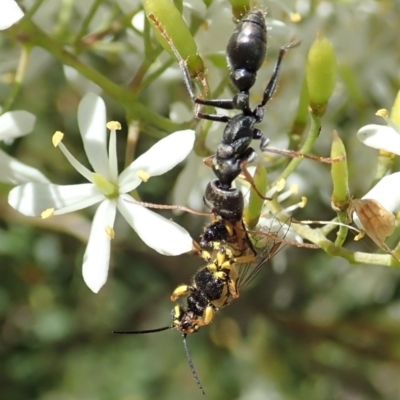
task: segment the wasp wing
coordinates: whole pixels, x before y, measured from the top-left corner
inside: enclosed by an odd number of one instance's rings
[[[265,227],[255,235],[250,235],[250,238],[253,244],[253,248],[257,251],[255,257],[247,263],[242,264],[240,263],[236,264],[239,277],[238,282],[238,290],[248,285],[260,272],[267,262],[273,258],[280,249],[282,244],[290,228],[289,224],[279,223],[279,229],[272,233],[271,228],[268,229]]]

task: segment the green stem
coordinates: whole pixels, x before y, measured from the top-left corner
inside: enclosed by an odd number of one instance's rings
[[[25,19],[30,20],[32,17],[40,7],[45,0],[37,0],[32,7],[30,7],[28,11],[26,13],[24,17]]]
[[[335,246],[338,247],[342,247],[343,244],[347,237],[348,229],[346,226],[340,224],[339,229],[335,242]],[[338,219],[338,221],[344,224],[347,224],[347,213],[346,211],[337,213]]]
[[[86,15],[80,30],[76,37],[74,41],[74,43],[79,43],[82,38],[86,33],[93,18],[101,4],[102,4],[103,0],[96,0],[92,5],[87,14]]]
[[[319,229],[313,229],[307,226],[292,224],[291,228],[304,238],[320,247],[329,255],[343,258],[353,264],[367,264],[389,266],[399,268],[400,264],[389,254],[373,254],[361,252],[353,252],[342,247],[338,247],[332,242],[325,237]]]
[[[59,2],[60,5],[58,13],[58,17],[54,28],[55,36],[59,37],[63,36],[66,37],[67,35],[68,26],[72,19],[73,10],[74,6],[74,2],[68,0],[64,0]]]
[[[300,150],[300,153],[307,154],[311,151],[319,135],[321,128],[321,118],[312,114],[311,115],[311,124],[310,128],[309,133],[306,140]],[[304,159],[301,157],[296,157],[298,158],[293,158],[289,164],[282,173],[276,181],[276,182],[282,179],[287,179],[296,169],[302,161]]]
[[[4,103],[4,106],[2,110],[3,113],[7,112],[12,106],[19,92],[23,82],[28,65],[30,52],[31,48],[27,46],[23,46],[21,54],[17,68],[13,84],[11,91]]]
[[[176,131],[185,127],[181,124],[177,124],[163,117],[146,107],[137,100],[138,93],[131,92],[128,88],[119,86],[112,82],[99,72],[80,61],[75,55],[68,51],[56,41],[42,31],[33,23],[24,19],[24,21],[5,31],[8,36],[14,39],[32,47],[37,46],[43,48],[49,52],[63,64],[71,66],[85,77],[99,86],[111,97],[125,108],[128,114],[128,119],[132,120],[134,119],[145,122],[161,130],[168,132]]]
[[[142,80],[141,84],[138,89],[140,92],[142,91],[160,76],[170,67],[171,67],[174,62],[174,61],[171,57],[171,59],[163,64],[160,68],[156,69],[153,73],[149,74],[146,78]]]

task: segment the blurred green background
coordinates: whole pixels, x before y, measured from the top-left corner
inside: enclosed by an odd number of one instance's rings
[[[111,331],[149,329],[169,325],[172,302],[168,299],[176,286],[189,281],[202,262],[195,256],[165,257],[146,247],[122,219],[117,219],[116,238],[112,244],[111,269],[108,283],[95,295],[85,285],[81,275],[82,259],[93,213],[91,209],[45,221],[21,216],[7,205],[7,194],[11,186],[1,185],[0,232],[0,400],[86,400],[203,399],[191,375],[180,335],[175,331],[136,336],[114,336]],[[301,249],[286,245],[238,300],[218,314],[212,324],[188,339],[193,362],[208,398],[252,400],[400,399],[400,271],[379,266],[353,265],[317,250]],[[279,47],[294,37],[302,40],[302,45],[285,57],[279,89],[268,109],[261,129],[279,146],[285,146],[285,133],[291,125],[297,105],[309,46],[318,30],[331,41],[336,50],[339,72],[338,82],[324,121],[317,152],[328,156],[332,129],[337,130],[347,146],[352,194],[361,197],[369,188],[376,167],[377,151],[365,147],[354,138],[358,128],[369,123],[384,123],[373,115],[378,108],[390,108],[399,89],[400,1],[329,1],[305,0],[281,2],[264,0],[258,4],[269,16],[286,24],[268,31],[268,58],[252,91],[256,103],[268,81]],[[140,1],[26,1],[19,2],[28,10],[37,7],[32,21],[83,61],[121,87],[131,81],[143,63],[142,36],[130,23],[133,17],[143,21]],[[82,179],[50,141],[55,130],[63,130],[69,151],[87,165],[76,121],[77,106],[84,93],[93,89],[88,82],[77,81],[55,56],[36,47],[30,56],[26,77],[11,109],[26,109],[38,117],[33,134],[1,147],[16,158],[43,171],[55,184],[80,183]],[[207,66],[211,89],[228,76],[223,60],[225,47],[234,26],[230,3],[225,0],[208,1],[208,9],[201,0],[187,0],[183,11]],[[305,160],[294,177],[301,196],[308,196],[308,206],[294,217],[299,218],[331,220],[329,166]],[[171,104],[182,101],[190,114],[191,105],[175,62],[172,69],[160,76],[139,94],[140,103],[168,118]],[[0,35],[0,102],[6,101],[22,47],[3,31]],[[183,166],[179,166],[163,177],[154,178],[138,189],[143,201],[172,204],[172,188]],[[127,128],[124,109],[112,97],[100,92],[107,104],[108,120],[119,120],[123,125],[118,148],[122,170]],[[198,238],[208,219],[188,214],[177,216],[165,212]],[[101,32],[92,44],[80,50],[72,40],[84,25],[86,34]],[[135,152],[139,155],[158,139],[142,132]],[[375,246],[366,239],[356,244],[349,239],[346,247],[374,252]],[[302,15],[300,22],[291,21],[291,11]],[[164,52],[162,62],[171,60]],[[92,19],[85,25],[92,10]]]

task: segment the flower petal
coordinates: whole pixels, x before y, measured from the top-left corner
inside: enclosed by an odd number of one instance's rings
[[[195,134],[194,130],[183,130],[171,134],[158,142],[145,153],[131,163],[120,175],[118,181],[120,188],[120,193],[125,193],[129,192],[137,187],[141,181],[138,177],[137,171],[145,171],[151,176],[158,176],[168,171],[185,159],[192,149],[194,144]]]
[[[12,25],[22,18],[24,14],[21,9],[18,5],[15,0],[1,0],[0,5],[0,30],[8,29]]]
[[[49,183],[50,181],[38,170],[32,167],[26,165],[11,157],[7,154],[4,151],[0,150],[0,182],[16,184],[20,184],[28,182],[34,182]]]
[[[357,132],[357,137],[361,142],[367,146],[377,149],[384,150],[395,154],[400,155],[400,135],[393,129],[387,126],[371,124],[363,127]]]
[[[372,199],[377,201],[386,209],[391,212],[395,212],[400,210],[400,171],[384,177],[367,193],[361,199]]]
[[[107,137],[106,126],[106,110],[104,101],[97,95],[93,93],[89,93],[84,96],[79,105],[78,110],[78,122],[80,131],[84,145],[85,151],[89,161],[95,171],[110,180],[109,167],[107,151],[107,145],[106,141]]]
[[[73,211],[87,207],[100,201],[105,198],[93,184],[68,185],[64,186],[52,184],[38,183],[26,183],[11,190],[8,197],[8,201],[11,206],[22,214],[29,216],[40,216],[43,211],[49,208],[53,208],[60,211],[64,208],[68,207],[68,212]]]
[[[19,137],[27,134],[32,131],[35,123],[36,117],[32,114],[28,112],[23,110],[13,111],[7,112],[0,116],[0,140],[11,139]]]
[[[158,252],[165,255],[178,255],[189,251],[193,249],[193,240],[186,230],[174,222],[167,219],[140,205],[132,203],[133,199],[131,196],[126,195],[118,197],[118,209],[127,221],[146,244],[154,249]]]
[[[105,199],[99,206],[95,214],[93,221],[89,239],[83,259],[83,268],[82,272],[84,280],[87,285],[94,293],[98,292],[107,280],[109,267],[110,253],[110,239],[106,232],[106,227],[113,227],[116,213],[116,201]]]

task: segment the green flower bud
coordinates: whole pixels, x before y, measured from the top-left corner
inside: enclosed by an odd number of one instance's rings
[[[307,59],[306,76],[311,112],[321,117],[325,113],[329,99],[333,92],[336,82],[337,68],[335,52],[331,43],[325,38],[317,35],[317,38],[310,48]]]
[[[400,90],[397,94],[396,98],[391,111],[391,119],[396,125],[400,127]]]
[[[176,58],[171,46],[166,37],[168,37],[182,58],[187,64],[188,69],[192,78],[204,75],[205,69],[203,61],[198,54],[197,46],[182,16],[171,0],[144,0],[144,6],[147,17],[156,34],[157,39],[166,51]]]
[[[297,136],[297,140],[293,139],[295,143],[293,143],[294,147],[291,146],[290,148],[297,148],[298,143],[300,138],[304,131],[308,121],[309,116],[308,107],[309,100],[306,80],[304,80],[303,83],[300,96],[297,112],[290,133],[291,137]]]
[[[343,159],[337,162],[332,162],[331,173],[333,184],[332,203],[332,207],[337,211],[342,211],[347,209],[350,201],[349,189],[348,180],[348,170],[346,156],[346,151],[343,143],[335,130],[333,133],[333,138],[331,150],[331,158],[343,157]]]
[[[250,229],[256,226],[260,217],[262,208],[265,200],[261,198],[254,189],[255,188],[251,187],[250,192],[250,198],[248,206],[244,211],[244,220],[246,224]],[[253,177],[254,183],[258,190],[261,194],[265,195],[268,185],[267,172],[265,168],[262,163],[258,163]]]

